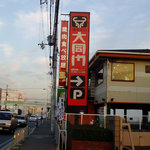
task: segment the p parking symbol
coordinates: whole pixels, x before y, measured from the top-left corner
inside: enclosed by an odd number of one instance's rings
[[[75,99],[84,99],[85,97],[85,89],[81,88],[71,88],[70,93],[70,98]]]

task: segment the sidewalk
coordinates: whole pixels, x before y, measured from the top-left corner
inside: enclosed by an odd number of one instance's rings
[[[39,127],[37,127],[31,135],[26,139],[25,140],[23,144],[20,148],[20,150],[56,150],[56,146],[54,140],[51,135],[50,130],[50,120],[44,120],[43,124],[39,125]]]

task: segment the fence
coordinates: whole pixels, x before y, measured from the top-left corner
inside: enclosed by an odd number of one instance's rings
[[[106,117],[109,116],[115,116],[113,115],[108,115],[92,114],[77,114],[67,113],[65,117],[66,122],[65,123],[65,130],[67,127],[67,123],[69,123],[73,125],[79,125],[86,124],[97,125],[101,127],[106,127]],[[132,131],[133,130],[141,130],[148,131],[149,133],[150,129],[150,116],[146,116],[144,115],[142,116],[131,116],[133,117],[129,116],[124,116],[124,118],[126,122],[126,123],[130,123]]]
[[[105,127],[105,118],[106,116],[98,114],[85,114],[81,113],[79,114],[75,114],[67,113],[65,117],[65,119],[67,122],[65,125],[66,128],[67,123],[69,123],[73,125],[81,125],[86,124],[95,125],[99,125],[101,127]]]
[[[139,131],[137,130],[142,131],[140,130],[144,131],[148,131],[149,133],[150,129],[150,116],[146,116],[145,115],[141,116],[138,116],[140,117],[134,116],[130,117],[126,116],[125,117],[126,122],[129,123],[130,123],[131,129],[135,131]]]
[[[57,131],[58,143],[58,150],[66,150],[67,144],[67,126],[68,124],[77,125],[82,125],[86,124],[95,125],[106,128],[106,120],[108,116],[115,116],[113,115],[109,115],[91,114],[87,114],[79,113],[81,114],[75,113],[66,113],[64,117],[64,120],[59,122],[59,124],[57,124],[57,128],[58,132]],[[140,117],[134,116],[130,117],[128,116],[124,116],[124,118],[125,122],[130,124],[131,130],[132,131],[141,131],[150,132],[150,117],[148,116],[138,116]]]
[[[55,139],[59,139],[56,141],[58,146],[58,150],[66,150],[67,148],[67,127],[68,123],[72,124],[73,125],[81,125],[86,124],[95,125],[93,124],[103,127],[105,126],[104,116],[103,115],[95,114],[81,114],[83,113],[78,114],[66,113],[64,117],[64,120],[59,122],[55,127],[56,127],[56,133],[55,137],[58,137]]]

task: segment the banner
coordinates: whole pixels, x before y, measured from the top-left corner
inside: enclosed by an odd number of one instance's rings
[[[70,15],[70,36],[69,41],[70,39],[69,46],[69,63],[68,86],[68,106],[87,106],[87,91],[88,71],[88,66],[89,46],[89,21],[90,13],[86,12],[71,12]]]
[[[61,33],[60,48],[60,56],[59,71],[59,86],[66,86],[66,78],[67,62],[67,53],[68,37],[68,21],[61,21]]]
[[[65,99],[65,89],[58,89],[57,92],[57,105],[55,109],[55,117],[59,120],[65,119],[64,118],[64,114],[66,102],[65,101],[66,97]]]
[[[66,100],[66,96],[65,93],[66,93],[64,88],[60,88],[58,89],[57,90],[57,105],[59,103],[59,99],[62,98],[64,99],[64,105],[66,105],[65,98]]]

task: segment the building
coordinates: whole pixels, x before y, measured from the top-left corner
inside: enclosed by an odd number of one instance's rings
[[[124,115],[127,115],[127,110],[131,109],[134,110],[142,110],[143,115],[147,115],[150,110],[150,49],[139,49],[137,50],[98,50],[92,58],[89,63],[89,94],[88,99],[89,103],[89,107],[93,107],[90,102],[94,102],[93,109],[93,113],[99,113],[102,109],[106,115],[111,113],[109,112],[113,112],[113,114],[116,114],[116,109],[124,109]]]
[[[17,112],[19,108],[20,109],[22,110],[22,113],[24,110],[24,106],[20,106],[17,104],[24,104],[24,103],[26,99],[26,95],[23,91],[11,90],[5,89],[1,89],[1,101],[0,99],[1,105],[1,110],[2,110],[6,109],[11,111],[13,112]]]

